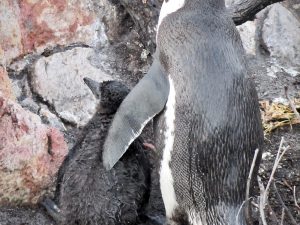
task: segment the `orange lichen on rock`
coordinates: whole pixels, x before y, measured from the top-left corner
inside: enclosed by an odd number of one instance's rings
[[[37,115],[25,110],[18,104],[6,98],[0,92],[0,205],[7,204],[14,204],[29,203],[34,204],[48,191],[55,185],[55,178],[59,168],[67,154],[68,150],[63,134],[56,129],[42,124],[41,120]]]
[[[45,1],[29,0],[12,1],[10,0],[1,0],[0,9],[1,20],[0,21],[0,64],[9,65],[13,59],[17,59],[29,53],[35,52],[39,53],[43,52],[46,48],[51,48],[61,44],[62,46],[76,43],[83,43],[87,44],[94,43],[95,35],[97,28],[94,24],[98,24],[98,19],[96,13],[88,8],[88,0],[76,0],[72,1],[62,0],[49,0]]]
[[[20,6],[20,23],[21,27],[23,51],[26,53],[35,50],[40,47],[50,43],[63,44],[69,39],[71,39],[76,36],[77,27],[87,25],[91,23],[95,17],[93,13],[84,11],[80,6],[80,1],[78,1],[73,4],[68,5],[68,1],[64,0],[60,1],[56,0],[46,1],[39,1],[21,0],[19,4]]]
[[[0,67],[0,93],[1,91],[3,95],[12,100],[15,100],[15,97],[12,91],[11,81],[10,80],[7,73],[5,68],[1,66]]]

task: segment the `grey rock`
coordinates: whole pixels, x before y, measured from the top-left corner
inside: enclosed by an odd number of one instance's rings
[[[300,20],[300,1],[298,0],[287,0],[281,3],[290,10],[294,15],[295,16],[299,19],[297,20]]]
[[[49,48],[52,48],[58,45],[63,46],[68,46],[74,43],[83,43],[89,46],[95,46],[106,42],[107,40],[104,30],[104,26],[102,19],[103,14],[100,7],[96,7],[96,1],[92,0],[70,1],[51,1],[46,4],[42,1],[25,1],[20,4],[15,0],[2,0],[0,6],[1,21],[0,22],[0,64],[8,65],[16,60],[21,62],[15,67],[20,68],[27,62],[22,60],[20,56],[27,55],[28,53],[41,54]],[[100,0],[101,3],[106,2],[105,0]]]
[[[280,4],[279,3],[273,5],[270,9],[262,29],[262,37],[264,44],[267,48],[270,53],[272,62],[273,64],[282,70],[293,76],[299,75],[300,71],[300,23],[298,19],[294,16],[292,12]]]
[[[48,107],[44,105],[43,105],[40,107],[39,114],[43,122],[50,125],[51,126],[56,128],[60,130],[61,131],[66,131],[66,128],[60,119],[48,109]]]
[[[32,97],[32,96],[28,82],[27,78],[25,77],[20,78],[22,79],[16,79],[12,80],[12,91],[17,99],[21,99],[28,97]]]
[[[56,129],[42,124],[40,117],[33,113],[24,109],[17,103],[0,94],[0,205],[35,204],[46,194],[50,194],[55,183],[55,178],[60,166],[68,152],[67,145],[65,142],[63,134]]]
[[[229,7],[235,3],[241,0],[225,0],[225,3],[226,7]]]
[[[108,74],[97,68],[91,65],[89,59],[94,53],[93,49],[89,48],[77,47],[66,51],[57,53],[56,53],[48,57],[43,57],[38,60],[34,66],[34,69],[32,74],[31,84],[34,92],[41,96],[43,100],[54,106],[56,111],[60,117],[74,124],[81,126],[87,123],[96,110],[96,100],[88,87],[84,84],[83,79],[84,77],[88,77],[98,81],[108,80],[112,79]]]
[[[243,46],[247,54],[254,55],[256,54],[256,21],[249,21],[239,26],[237,26],[237,28],[240,34],[242,40]]]
[[[22,107],[27,109],[36,114],[37,114],[40,108],[38,104],[35,102],[34,102],[32,98],[28,98],[28,97],[24,99],[20,102],[20,104]]]

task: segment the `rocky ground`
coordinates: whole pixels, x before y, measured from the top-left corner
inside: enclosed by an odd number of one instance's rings
[[[38,203],[43,197],[52,195],[56,185],[55,175],[68,151],[74,146],[84,127],[96,111],[97,100],[83,82],[83,76],[99,81],[115,79],[121,80],[132,88],[147,71],[152,61],[152,55],[155,49],[156,24],[162,0],[139,1],[135,0],[67,0],[59,1],[5,0],[0,2],[0,187],[0,225],[25,224],[55,224]],[[257,14],[255,20],[246,22],[238,27],[249,60],[249,64],[256,84],[260,100],[280,103],[288,106],[285,91],[286,86],[291,99],[300,98],[300,0],[290,0],[267,7]],[[300,210],[294,203],[300,204],[300,126],[296,125],[281,127],[266,135],[265,148],[260,173],[265,186],[270,175],[281,138],[285,137],[285,143],[291,147],[284,156],[275,175],[275,181],[281,197],[298,224],[300,223]],[[163,206],[160,195],[155,167],[153,163],[151,190],[149,204],[144,207],[144,214],[149,215],[140,217],[140,224],[152,224],[163,217]],[[280,222],[282,213],[282,207],[272,187],[269,202]],[[286,213],[282,224],[292,224]],[[149,150],[149,156],[154,163],[155,153]],[[271,213],[269,224],[276,224]],[[150,129],[144,136],[149,138]]]

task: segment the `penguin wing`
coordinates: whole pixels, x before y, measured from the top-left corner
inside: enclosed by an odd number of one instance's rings
[[[131,143],[139,136],[147,123],[157,114],[162,111],[167,101],[169,92],[169,84],[168,77],[162,70],[161,64],[155,59],[147,74],[144,76],[123,101],[115,115],[104,144],[103,151],[103,163],[105,168],[109,170],[113,167],[126,151]]]

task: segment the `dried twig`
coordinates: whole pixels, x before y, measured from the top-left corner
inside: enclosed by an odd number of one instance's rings
[[[253,158],[249,174],[247,181],[246,192],[246,198],[244,202],[245,202],[245,216],[247,224],[252,224],[252,221],[250,213],[250,206],[249,202],[251,202],[251,199],[249,197],[250,191],[251,177],[252,179],[253,170],[255,166],[257,158],[258,152],[259,154],[259,149],[256,149],[255,151],[254,158]]]
[[[293,189],[293,193],[294,203],[297,209],[300,210],[300,207],[298,203],[297,204],[296,191],[296,186],[294,186]]]
[[[239,222],[239,215],[241,211],[241,209],[242,209],[244,205],[248,200],[247,200],[243,201],[243,202],[239,208],[238,212],[236,216],[236,223],[235,221],[236,225],[240,224],[239,223],[238,220]]]
[[[272,180],[273,182],[274,176],[274,175],[281,159],[285,153],[289,148],[289,146],[285,147],[283,147],[284,138],[282,136],[280,144],[276,157],[272,171],[267,185],[266,188],[264,198],[263,200],[265,201],[268,197],[268,193]],[[281,154],[281,149],[283,149],[283,151]]]
[[[284,217],[285,216],[285,212],[284,208],[282,208],[281,221],[280,225],[283,225]]]
[[[265,203],[264,198],[265,188],[262,182],[260,177],[258,175],[257,178],[260,191],[259,204],[259,209],[260,215],[263,225],[267,225],[266,219],[264,211],[264,205]]]
[[[252,201],[251,200],[251,205],[256,208],[259,209],[259,205]]]
[[[293,189],[286,179],[283,179],[283,184],[292,191],[293,191]]]
[[[296,221],[292,215],[290,211],[285,204],[282,199],[279,192],[278,192],[275,182],[273,182],[273,186],[278,199],[280,203],[285,210],[293,225],[297,225],[297,222]]]
[[[283,137],[282,137],[274,163],[271,174],[268,181],[266,188],[264,186],[259,176],[257,177],[260,190],[259,207],[260,214],[263,225],[267,225],[265,214],[264,209],[265,211],[265,207],[267,204],[268,200],[269,190],[270,186],[273,181],[275,172],[278,167],[279,163],[281,160],[286,151],[289,149],[289,146],[283,147],[284,139]]]

